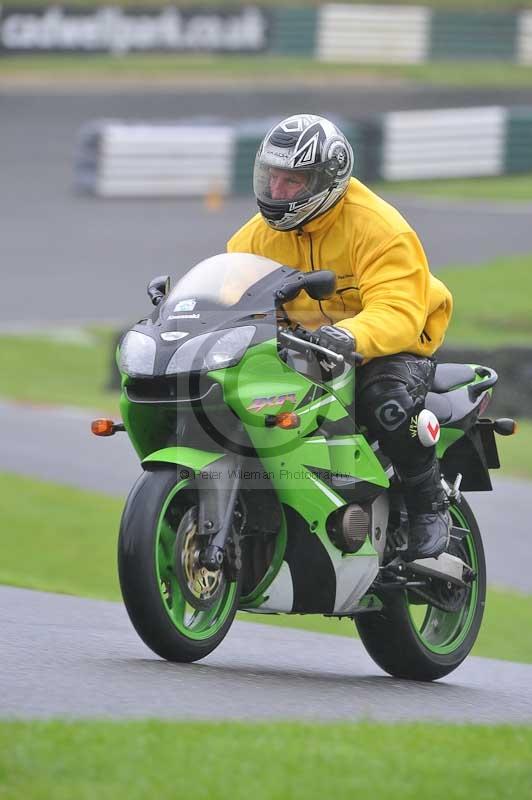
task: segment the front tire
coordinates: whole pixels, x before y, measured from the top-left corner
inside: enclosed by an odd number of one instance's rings
[[[197,542],[193,528],[198,501],[196,489],[191,478],[181,479],[178,470],[171,468],[144,472],[131,491],[122,516],[118,546],[118,566],[121,591],[128,614],[135,629],[147,646],[164,659],[177,662],[191,662],[204,658],[218,646],[228,632],[236,612],[240,594],[240,579],[229,581],[220,569],[218,576],[210,572],[205,578],[199,565],[191,578]],[[190,580],[190,592],[183,584],[183,574]],[[189,550],[185,556],[180,552],[185,543]],[[183,524],[188,524],[189,528],[183,535]]]
[[[359,635],[369,654],[380,667],[394,677],[423,681],[431,681],[445,676],[458,667],[470,652],[477,638],[484,612],[486,589],[486,569],[484,553],[480,532],[472,510],[463,498],[459,505],[453,504],[450,509],[454,524],[470,531],[460,543],[452,541],[449,552],[462,558],[475,571],[476,576],[470,586],[463,593],[463,599],[455,597],[456,610],[444,611],[429,603],[421,604],[414,594],[406,591],[389,592],[382,598],[384,605],[381,611],[354,618]],[[449,596],[450,606],[453,599]]]

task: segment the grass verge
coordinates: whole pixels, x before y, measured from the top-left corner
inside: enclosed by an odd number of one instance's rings
[[[116,542],[123,502],[98,493],[87,492],[0,472],[0,518],[2,522],[0,530],[0,583],[101,599],[116,600],[120,597],[116,566]]]
[[[530,480],[532,477],[532,422],[523,420],[518,423],[517,432],[515,435],[508,437],[497,437],[496,441],[502,467],[501,472],[505,477],[512,476]]]
[[[485,348],[507,346],[532,346],[532,318],[531,309],[532,283],[532,255],[501,258],[478,267],[462,265],[446,267],[439,275],[454,295],[453,316],[445,342],[449,344],[461,344]]]
[[[466,200],[471,199],[491,201],[513,201],[532,202],[532,172],[520,175],[515,175],[461,179],[424,180],[414,181],[403,181],[375,184],[371,188],[378,193],[399,194],[413,194],[417,196],[427,196]]]
[[[160,82],[207,81],[253,82],[254,86],[269,86],[276,81],[283,85],[296,82],[329,82],[337,78],[344,83],[352,79],[353,83],[368,80],[410,81],[416,83],[436,85],[500,88],[529,88],[532,82],[532,66],[493,61],[445,61],[414,65],[360,65],[348,63],[327,63],[300,57],[254,55],[250,56],[149,54],[75,56],[64,55],[47,55],[3,56],[0,62],[0,81],[42,86],[43,82],[49,82],[53,89],[53,81],[84,84],[93,81],[122,81],[134,83]]]
[[[42,335],[0,336],[0,395],[16,401],[57,405],[69,405],[110,412],[118,410],[118,394],[105,389],[110,377],[114,339],[116,334],[109,330],[97,328],[86,331],[57,331],[57,335],[48,338]],[[20,369],[21,364],[25,365],[24,370]]]
[[[0,543],[2,558],[0,562],[0,583],[29,588],[110,600],[120,600],[116,571],[116,541],[123,502],[95,493],[82,491],[0,472],[0,517],[3,521]],[[532,634],[527,633],[532,615],[532,597],[490,588],[484,625],[474,650],[475,655],[532,663]],[[352,622],[346,619],[340,621],[319,616],[264,615],[239,613],[241,620],[353,637],[355,633]]]
[[[170,786],[172,796],[209,800],[220,798],[267,800],[285,798],[292,800],[330,797],[349,798],[361,793],[384,800],[395,798],[414,800],[428,796],[433,800],[467,800],[473,796],[489,800],[528,797],[532,775],[532,729],[522,726],[459,726],[435,724],[359,724],[154,722],[64,722],[0,723],[0,794],[11,799],[64,800],[94,798],[110,800],[122,795],[126,788],[129,800],[167,795]]]

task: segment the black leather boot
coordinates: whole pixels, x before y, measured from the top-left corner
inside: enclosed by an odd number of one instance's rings
[[[438,462],[434,460],[430,467],[417,475],[402,476],[402,482],[404,489],[404,497],[409,519],[408,549],[401,555],[405,561],[412,561],[418,559],[436,557],[445,551],[449,543],[452,521],[448,511],[449,501],[441,483],[441,476]]]

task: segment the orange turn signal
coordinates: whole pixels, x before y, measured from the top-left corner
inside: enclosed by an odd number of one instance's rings
[[[507,418],[501,418],[493,421],[493,428],[497,434],[505,436],[514,435],[517,431],[517,423],[513,419]]]
[[[283,429],[292,429],[296,428],[300,426],[300,417],[294,412],[283,412],[275,415],[275,425]]]
[[[113,420],[109,419],[97,419],[91,422],[91,430],[94,435],[101,436],[112,436],[115,432],[115,428]]]

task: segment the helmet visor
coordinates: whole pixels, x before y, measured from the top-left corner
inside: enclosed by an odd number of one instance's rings
[[[287,169],[266,164],[257,157],[254,170],[254,192],[257,200],[271,207],[277,206],[281,209],[285,209],[293,203],[302,205],[331,187],[332,177],[322,164],[313,166],[306,169]]]

